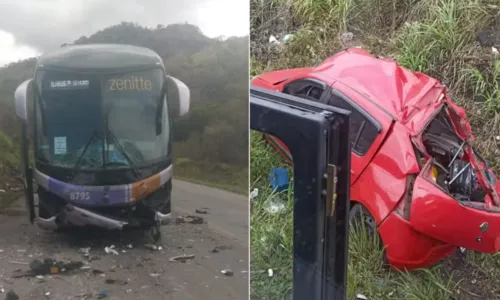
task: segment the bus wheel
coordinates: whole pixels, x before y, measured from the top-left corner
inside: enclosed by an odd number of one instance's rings
[[[39,203],[38,204],[38,216],[41,218],[46,219],[48,219],[53,216],[52,215],[45,207],[43,204]]]

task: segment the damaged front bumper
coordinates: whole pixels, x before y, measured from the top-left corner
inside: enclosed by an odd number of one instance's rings
[[[85,226],[93,226],[109,230],[121,230],[125,227],[133,225],[131,222],[98,214],[87,209],[81,208],[67,203],[60,211],[58,215],[46,219],[37,217],[35,222],[39,228],[50,230],[55,230],[61,227],[70,226],[84,227]],[[159,225],[166,225],[170,223],[171,219],[171,213],[166,214],[156,211],[155,214],[155,222]]]

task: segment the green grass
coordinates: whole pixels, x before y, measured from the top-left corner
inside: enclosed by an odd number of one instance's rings
[[[176,158],[174,165],[174,177],[178,179],[225,190],[245,195],[248,194],[248,168],[246,168],[217,163],[203,162],[196,162],[186,158]]]
[[[19,145],[1,131],[0,132],[0,188],[6,192],[0,192],[0,210],[5,207],[18,198],[20,193],[11,191],[6,185],[6,183],[13,184],[20,184],[16,180],[12,178],[12,174],[14,169],[18,168],[19,164]]]
[[[439,79],[447,86],[452,99],[466,109],[476,137],[476,146],[490,162],[496,172],[500,174],[500,162],[497,137],[500,133],[500,57],[492,55],[491,47],[481,47],[476,41],[476,32],[487,29],[500,30],[500,2],[495,0],[251,0],[251,76],[272,70],[316,65],[327,57],[347,47],[360,46],[379,56],[394,58],[401,64],[415,71],[424,72]],[[357,292],[374,299],[500,299],[500,255],[489,255],[467,252],[460,263],[448,261],[434,268],[404,273],[390,271],[382,267],[379,249],[365,236],[351,232],[349,248],[348,300]],[[286,207],[285,214],[270,214],[265,208],[270,199],[274,199],[267,178],[270,167],[284,166],[284,162],[253,132],[251,136],[251,188],[259,188],[259,197],[251,203],[251,291],[253,299],[280,299],[291,284],[291,241],[292,229],[291,200],[288,194],[279,195]],[[268,41],[271,34],[279,39],[288,34],[293,34],[292,38],[278,46],[271,46]],[[354,32],[354,40],[345,42],[339,37],[345,32]],[[275,269],[274,276],[270,278],[267,273],[268,268]]]
[[[251,189],[259,188],[259,196],[252,201],[251,210],[250,228],[251,236],[251,291],[252,299],[268,300],[275,299],[280,299],[287,290],[291,287],[292,275],[291,271],[292,265],[293,202],[290,191],[276,195],[267,180],[270,166],[285,166],[284,162],[263,142],[259,133],[251,132]],[[352,232],[349,242],[348,289],[348,299],[352,299],[358,293],[362,293],[372,299],[412,299],[417,300],[431,299],[440,300],[450,299],[456,289],[456,283],[449,280],[442,279],[441,272],[439,268],[418,271],[409,273],[390,272],[382,265],[382,252],[377,240],[369,238],[366,235]],[[283,213],[267,212],[266,207],[277,198],[281,200],[285,208]],[[268,269],[272,269],[274,274],[270,278],[268,274]]]

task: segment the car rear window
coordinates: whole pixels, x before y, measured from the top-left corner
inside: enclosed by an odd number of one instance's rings
[[[351,111],[350,124],[350,136],[352,151],[356,154],[360,156],[365,155],[376,138],[379,132],[378,128],[356,108],[340,97],[332,93],[332,97],[330,97],[327,104],[347,110]]]

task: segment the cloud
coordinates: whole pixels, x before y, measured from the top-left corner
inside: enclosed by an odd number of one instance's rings
[[[14,35],[8,32],[0,30],[0,66],[16,61],[31,57],[37,56],[39,53],[35,48],[25,45],[17,44]]]
[[[36,0],[3,0],[0,12],[0,30],[12,34],[13,38],[0,33],[0,44],[10,44],[0,49],[0,56],[4,55],[8,50],[19,53],[6,55],[13,58],[38,52],[49,51],[59,47],[63,43],[71,42],[83,35],[89,35],[106,27],[117,24],[123,21],[134,22],[151,27],[162,24],[182,23],[186,22],[199,26],[204,33],[211,37],[236,35],[241,36],[249,33],[249,0],[185,0],[181,1],[169,0]]]

